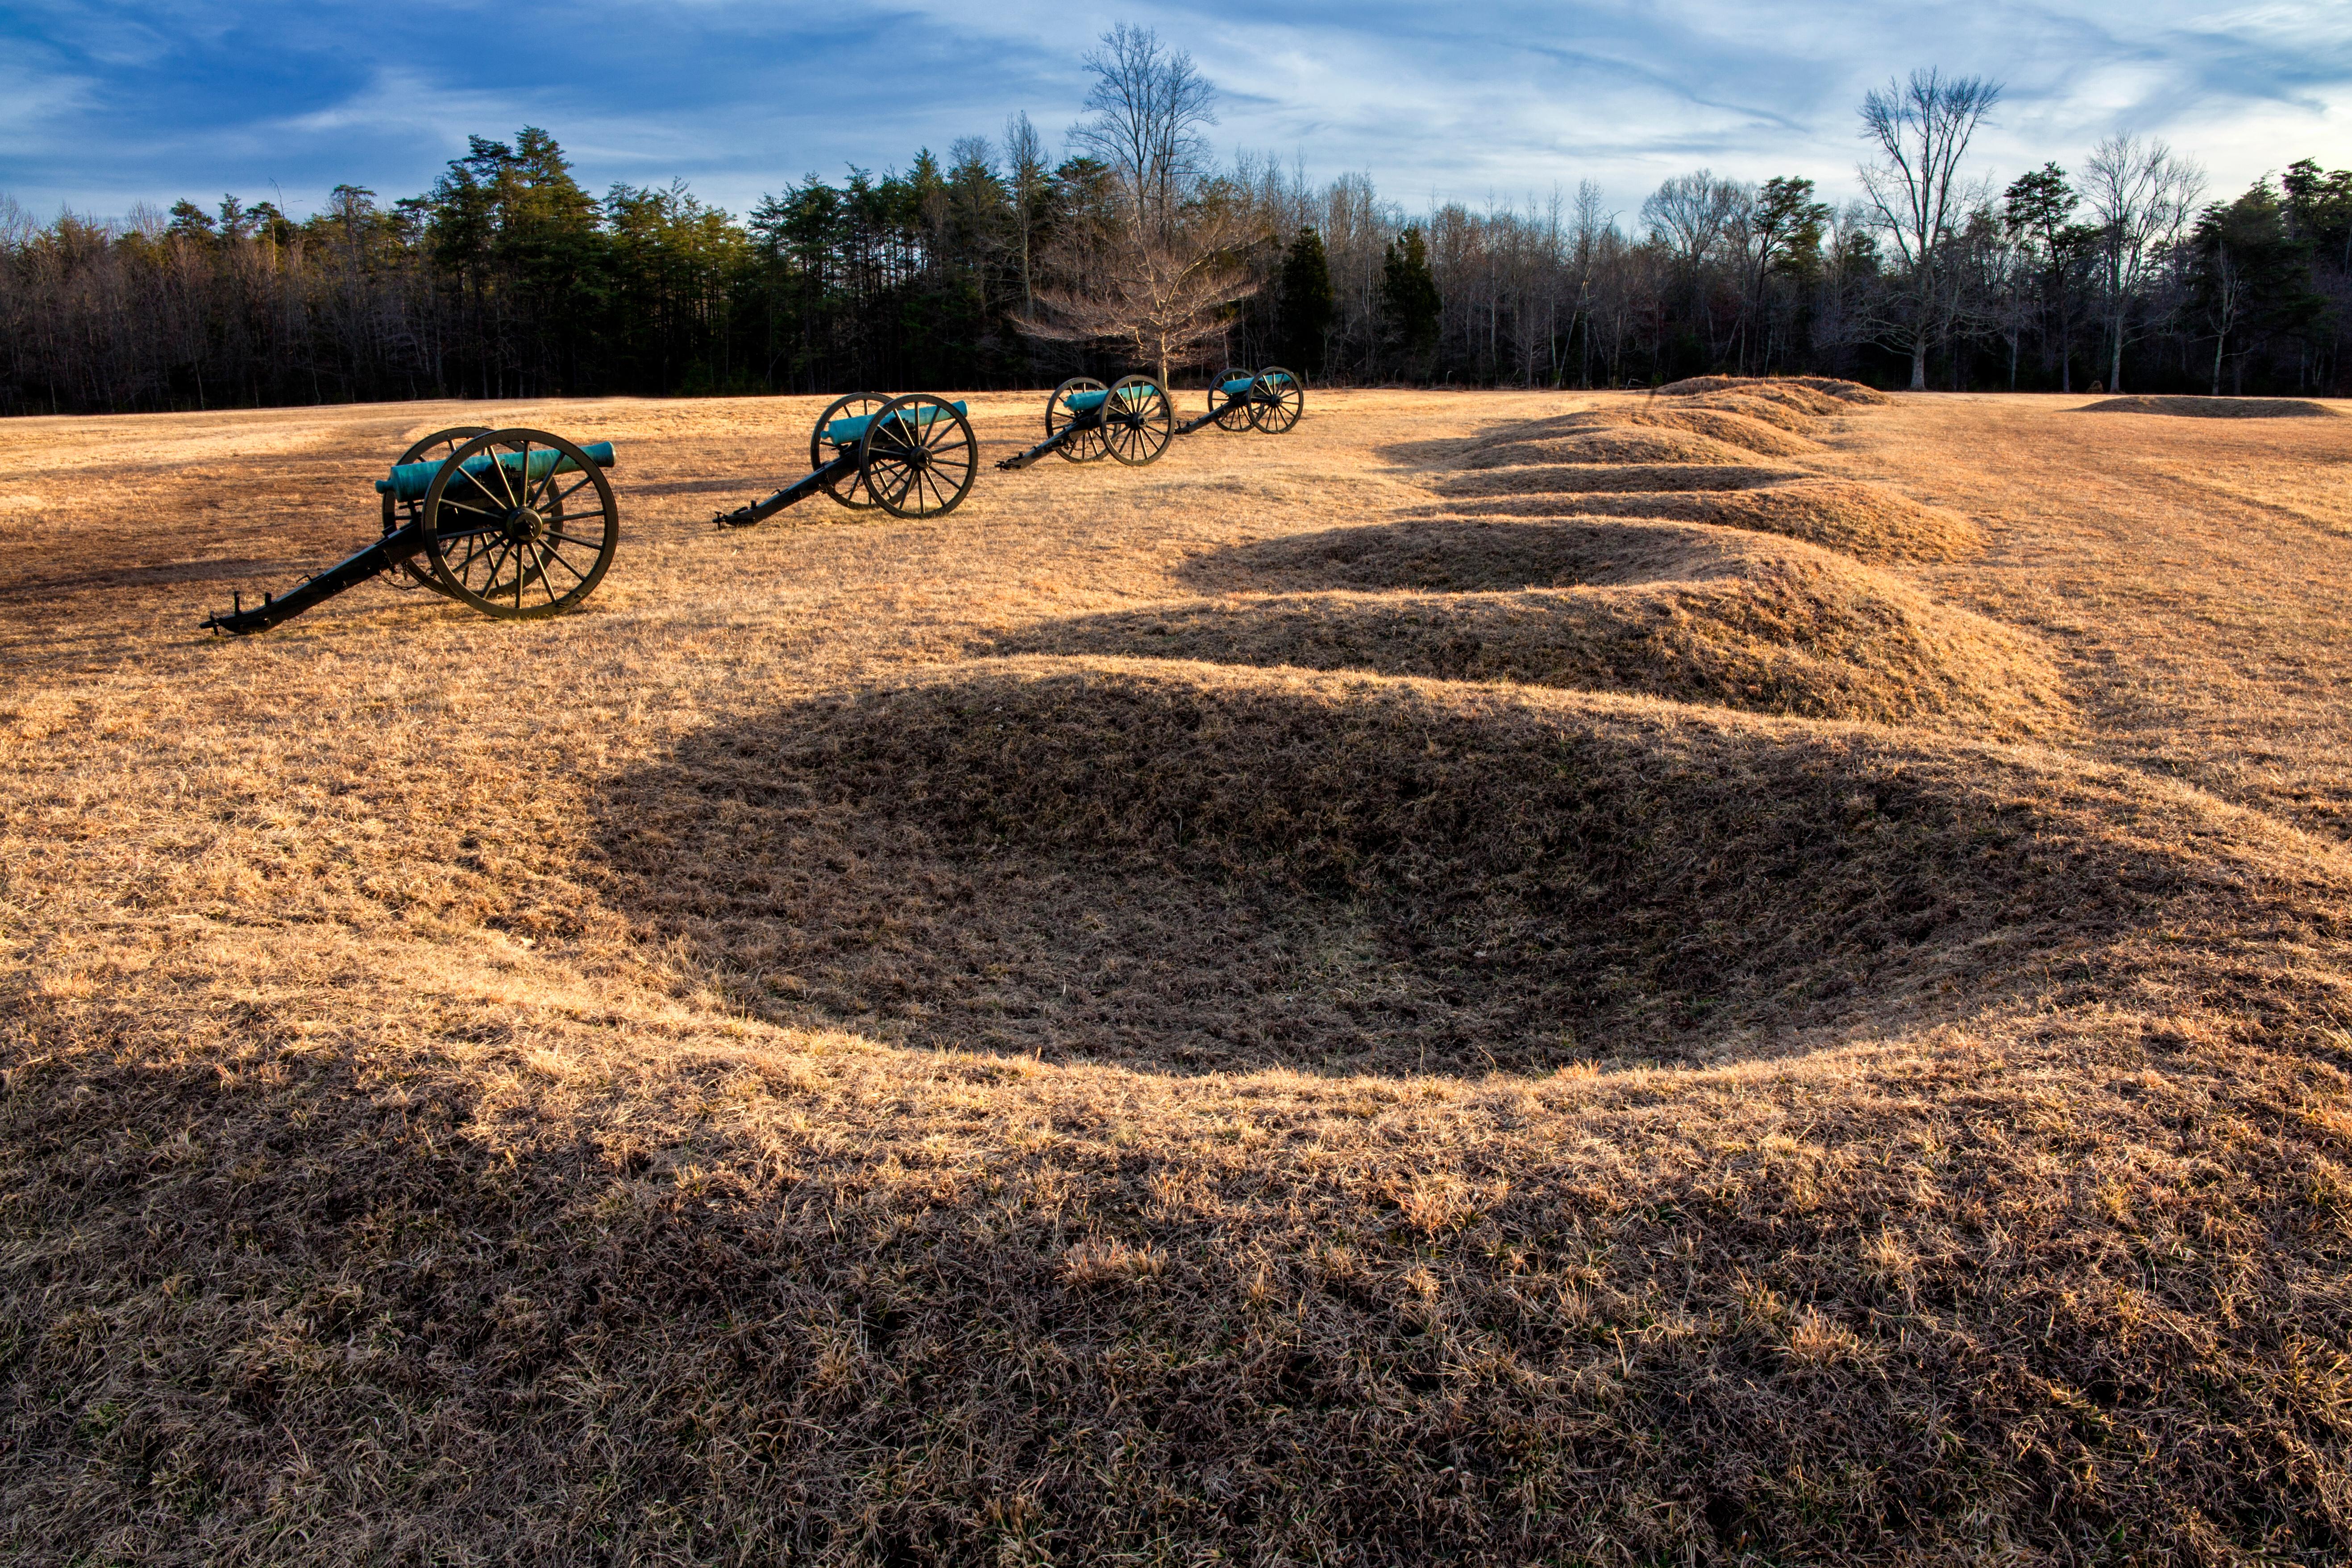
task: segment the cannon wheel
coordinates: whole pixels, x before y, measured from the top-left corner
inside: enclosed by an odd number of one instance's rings
[[[1045,434],[1050,439],[1080,416],[1067,406],[1066,399],[1074,393],[1106,391],[1104,383],[1091,378],[1078,377],[1066,380],[1051,393],[1045,413]],[[1099,426],[1080,432],[1055,450],[1065,459],[1077,464],[1097,461],[1108,455],[1104,430]]]
[[[859,475],[877,505],[897,517],[925,517],[950,513],[969,493],[978,470],[977,441],[966,418],[947,401],[929,393],[909,393],[891,400],[872,418],[859,444]]]
[[[1124,378],[1112,386],[1105,408],[1105,434],[1111,457],[1128,465],[1145,465],[1159,459],[1172,437],[1173,409],[1166,392],[1149,377],[1136,375]]]
[[[810,470],[822,469],[835,455],[824,433],[835,420],[871,415],[889,400],[878,394],[862,392],[841,397],[826,408],[813,430],[810,444]],[[846,480],[826,485],[825,492],[842,506],[855,509],[872,509],[877,504],[866,487],[862,470]]]
[[[561,613],[583,601],[606,573],[620,537],[617,508],[608,479],[575,444],[546,432],[518,428],[487,432],[458,447],[443,462],[423,500],[420,521],[425,552],[445,594],[471,608],[499,619],[536,619]],[[551,452],[575,470],[529,477],[534,455]],[[495,459],[479,476],[464,471],[464,463],[483,455]]]
[[[1255,388],[1245,389],[1243,397],[1233,400],[1229,407],[1223,389],[1225,382],[1253,374],[1245,369],[1229,366],[1220,371],[1208,390],[1208,409],[1218,413],[1213,423],[1222,430],[1236,433],[1249,429],[1251,403],[1248,393]]]
[[[1263,434],[1277,434],[1288,432],[1303,415],[1304,397],[1303,384],[1295,374],[1280,367],[1267,367],[1259,371],[1250,391],[1249,423]]]
[[[437,431],[413,443],[396,461],[395,466],[424,461],[440,461],[467,441],[488,433],[488,427],[460,426]],[[422,502],[401,503],[386,493],[383,497],[383,531],[388,537],[415,517]],[[425,559],[413,554],[399,562],[399,573],[415,584],[446,595],[444,588]]]

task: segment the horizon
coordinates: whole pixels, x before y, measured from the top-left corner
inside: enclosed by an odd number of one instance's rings
[[[1356,172],[1409,212],[1445,204],[1520,207],[1592,179],[1622,222],[1662,179],[1700,168],[1753,183],[1777,173],[1811,178],[1832,202],[1855,195],[1862,93],[1917,66],[2003,81],[2005,100],[1977,142],[1968,172],[1997,185],[2049,160],[2073,169],[2099,138],[2122,131],[2162,139],[2205,169],[2208,196],[2231,194],[2302,158],[2352,163],[2352,14],[2307,3],[2242,8],[2070,4],[1913,7],[1898,20],[1860,5],[1749,11],[1708,0],[1643,11],[1611,4],[1486,8],[1457,24],[1400,6],[1304,5],[1280,21],[1238,24],[1188,5],[1131,5],[1120,15],[1189,52],[1219,89],[1218,156],[1270,158],[1318,185]],[[1006,118],[1025,111],[1057,154],[1084,95],[1082,56],[1094,38],[1072,37],[1065,13],[1025,3],[950,22],[933,0],[850,19],[801,5],[770,13],[726,0],[688,13],[625,7],[612,27],[581,27],[572,6],[525,5],[485,47],[479,11],[457,0],[432,0],[392,50],[375,47],[349,4],[164,7],[142,0],[99,14],[38,0],[0,18],[16,57],[0,68],[0,193],[42,221],[63,210],[111,222],[177,201],[270,200],[295,217],[317,210],[337,183],[370,187],[385,202],[425,192],[473,134],[504,141],[530,123],[555,136],[585,189],[686,183],[697,195],[742,219],[758,199],[812,175],[837,183],[852,167],[897,171],[966,135],[1000,144]],[[538,47],[530,87],[509,86],[503,37],[519,31]],[[868,68],[888,37],[901,67],[885,78]]]

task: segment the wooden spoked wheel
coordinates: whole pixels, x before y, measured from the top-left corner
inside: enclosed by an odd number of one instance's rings
[[[1249,393],[1249,423],[1262,433],[1275,434],[1286,433],[1296,424],[1303,413],[1304,399],[1303,384],[1294,373],[1279,367],[1268,367],[1257,372]]]
[[[1214,423],[1219,429],[1235,433],[1250,429],[1250,403],[1246,388],[1242,397],[1231,398],[1223,389],[1228,382],[1252,377],[1252,371],[1237,367],[1226,367],[1219,371],[1208,392],[1208,408],[1216,413]]]
[[[1107,392],[1104,383],[1091,378],[1078,377],[1066,380],[1056,388],[1049,400],[1045,414],[1045,434],[1051,438],[1074,423],[1092,417],[1097,411],[1072,409],[1067,399],[1080,392]],[[1099,460],[1108,455],[1104,431],[1097,420],[1092,427],[1076,433],[1056,449],[1061,458],[1075,463],[1087,463]]]
[[[440,430],[414,442],[396,461],[396,465],[443,460],[466,442],[488,433],[488,427],[464,426]],[[400,560],[394,581],[396,587],[405,584],[425,587],[439,594],[446,591],[420,552]],[[422,510],[422,499],[398,501],[388,492],[383,496],[383,529],[387,537],[415,519]]]
[[[810,470],[819,470],[839,454],[827,434],[833,422],[869,415],[878,411],[888,400],[881,395],[863,392],[842,396],[826,408],[813,430],[810,444]],[[862,469],[845,479],[826,484],[825,492],[838,503],[853,509],[871,509],[877,504],[866,489]]]
[[[608,479],[582,449],[563,437],[536,430],[507,429],[486,433],[460,445],[441,464],[421,504],[420,526],[425,559],[443,593],[483,613],[504,619],[536,619],[558,614],[585,600],[610,566],[620,536],[617,508]]]
[[[877,505],[897,517],[926,517],[951,512],[970,491],[978,469],[978,444],[967,419],[952,403],[929,393],[910,393],[890,400],[871,418],[860,444],[860,476]]]
[[[1104,407],[1104,430],[1110,456],[1127,465],[1146,465],[1159,459],[1173,437],[1173,408],[1164,390],[1149,377],[1139,375],[1125,377],[1112,386]]]

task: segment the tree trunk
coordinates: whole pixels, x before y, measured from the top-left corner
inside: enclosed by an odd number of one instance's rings
[[[1915,342],[1913,353],[1913,365],[1910,390],[1920,392],[1927,390],[1927,344],[1923,340]]]
[[[2217,342],[2212,378],[2212,395],[2218,397],[2221,395],[2221,383],[2226,340],[2226,333],[2217,336]]]

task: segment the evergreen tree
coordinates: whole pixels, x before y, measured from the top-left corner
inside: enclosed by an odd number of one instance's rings
[[[2095,236],[2093,229],[2069,222],[2081,199],[2060,165],[2047,162],[2042,169],[2019,176],[2004,192],[2002,220],[2006,233],[2020,246],[2033,275],[2037,310],[2042,322],[2043,341],[2054,344],[2061,391],[2072,392],[2071,356],[2080,291]]]
[[[1409,375],[1426,374],[1437,350],[1442,301],[1429,262],[1422,229],[1412,225],[1384,248],[1381,288],[1381,308],[1383,333],[1401,370]]]
[[[1326,249],[1318,231],[1303,225],[1284,256],[1277,295],[1278,350],[1283,365],[1302,372],[1318,373],[1324,369],[1327,340],[1337,305]]]
[[[2193,258],[2189,283],[2200,322],[2214,338],[2210,391],[2220,396],[2231,349],[2236,349],[2241,381],[2246,358],[2268,340],[2293,336],[2311,327],[2322,314],[2326,303],[2311,287],[2311,245],[2290,233],[2285,204],[2265,178],[2233,202],[2210,204],[2200,215],[2189,241]]]

